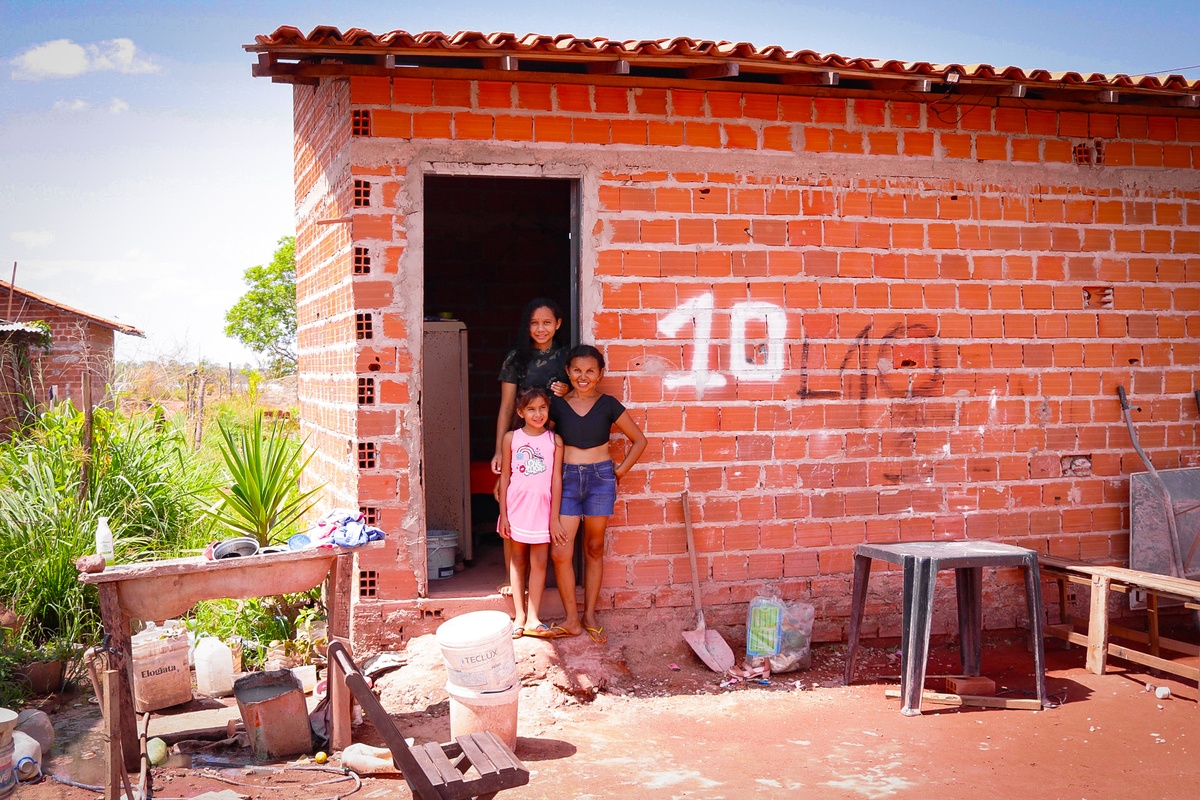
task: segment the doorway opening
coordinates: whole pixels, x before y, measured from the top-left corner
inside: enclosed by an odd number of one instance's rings
[[[422,415],[425,460],[422,465],[428,531],[455,530],[459,534],[454,576],[429,581],[430,595],[478,596],[494,593],[500,583],[507,583],[501,539],[496,531],[498,506],[492,494],[496,479],[489,466],[494,453],[500,390],[498,375],[504,358],[523,328],[520,313],[529,300],[540,295],[554,299],[564,309],[565,338],[574,344],[578,338],[578,182],[570,179],[427,175],[424,180],[424,290],[425,344]]]

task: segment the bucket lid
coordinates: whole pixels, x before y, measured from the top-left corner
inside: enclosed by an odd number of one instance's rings
[[[512,704],[519,699],[520,682],[501,690],[485,691],[460,686],[448,680],[446,687],[448,694],[455,699],[466,701],[471,705],[503,705]]]
[[[426,534],[427,539],[453,539],[457,541],[458,537],[458,532],[453,530],[428,530]]]
[[[511,637],[512,622],[504,611],[486,610],[466,613],[453,618],[439,626],[435,633],[435,637],[439,645],[445,647],[470,647],[495,638]]]

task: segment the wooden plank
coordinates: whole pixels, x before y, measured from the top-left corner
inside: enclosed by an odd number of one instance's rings
[[[139,768],[136,724],[132,688],[132,658],[131,621],[120,606],[118,590],[116,584],[98,584],[97,588],[103,628],[109,639],[109,646],[114,653],[107,654],[108,664],[116,667],[118,675],[113,688],[113,708],[116,734],[120,737],[120,743],[126,769],[131,771]]]
[[[327,684],[330,714],[330,750],[342,751],[352,743],[352,706],[350,694],[340,662],[336,659],[328,659]],[[352,652],[348,640],[330,632],[330,641],[339,643],[346,648],[347,653]],[[339,562],[343,559],[339,557]]]
[[[1107,604],[1110,579],[1101,575],[1092,575],[1092,585],[1091,604],[1088,627],[1088,640],[1086,662],[1087,669],[1095,674],[1103,674],[1105,669],[1105,660],[1108,650],[1108,613]]]
[[[429,763],[435,771],[437,776],[436,784],[449,786],[457,789],[463,782],[463,774],[447,757],[438,743],[430,743],[425,745],[414,748],[414,755],[419,752],[427,758]]]
[[[922,692],[922,701],[940,705],[997,708],[1023,710],[1042,710],[1041,702],[1036,699],[995,697],[963,695],[926,691]],[[884,696],[893,699],[900,699],[900,693],[899,689],[887,689]]]
[[[401,772],[408,781],[414,795],[424,800],[435,800],[443,796],[439,788],[442,784],[441,774],[430,752],[422,747],[416,747],[410,751],[414,767]],[[417,788],[413,781],[419,772],[423,784],[428,784],[428,789],[422,788]]]
[[[1192,656],[1200,655],[1200,645],[1182,641],[1160,635],[1159,640],[1160,648]],[[1144,644],[1148,644],[1149,638],[1146,632],[1121,626],[1110,622],[1109,629],[1111,637],[1127,639]]]
[[[1158,657],[1122,646],[1118,644],[1108,644],[1108,654],[1144,666],[1168,672],[1193,681],[1200,681],[1200,668]]]

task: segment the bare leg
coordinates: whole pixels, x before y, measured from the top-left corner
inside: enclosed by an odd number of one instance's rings
[[[501,537],[503,544],[505,574],[506,578],[511,572],[512,554],[512,543],[510,539]],[[511,582],[502,584],[497,588],[501,596],[512,596],[513,592]]]
[[[602,630],[595,616],[603,575],[604,539],[609,517],[588,517],[583,520],[584,552],[585,559],[584,568],[584,606],[583,623],[587,628]]]
[[[550,557],[553,563],[556,582],[566,617],[560,626],[574,634],[582,632],[582,630],[576,598],[576,579],[573,562],[575,536],[580,526],[581,516],[561,516],[560,521],[567,536],[567,542],[561,545],[551,544]]]
[[[545,586],[545,581],[550,549],[549,545],[538,544],[526,546],[529,552],[529,572],[527,588],[528,598],[526,617],[526,628],[536,628],[543,623],[540,618],[540,606]]]
[[[525,574],[528,567],[530,545],[513,541],[511,549],[511,558],[509,574],[513,595],[515,614],[515,627],[524,629],[527,624],[527,619],[525,599]]]

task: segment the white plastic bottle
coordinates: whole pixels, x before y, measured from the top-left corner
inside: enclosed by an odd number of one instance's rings
[[[36,739],[20,731],[13,731],[12,738],[13,753],[12,758],[13,769],[19,782],[27,782],[37,780],[41,774],[40,763],[42,756],[41,746]]]
[[[112,531],[109,527],[107,517],[100,517],[95,534],[96,546],[96,553],[104,557],[106,564],[112,564],[115,560],[115,555]]]
[[[213,697],[227,696],[233,693],[233,658],[232,651],[226,644],[216,637],[209,636],[199,639],[196,645],[194,654],[197,689],[199,693]]]

